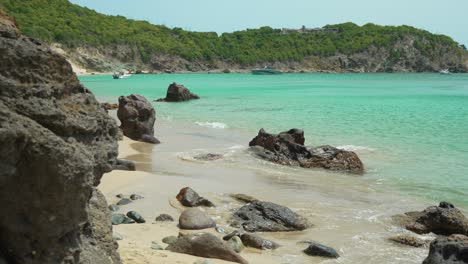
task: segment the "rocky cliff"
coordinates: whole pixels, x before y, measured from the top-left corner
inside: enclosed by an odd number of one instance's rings
[[[69,63],[61,56],[51,51],[47,46],[36,40],[21,36],[14,22],[0,11],[0,147],[0,198],[3,213],[0,219],[0,263],[51,263],[93,263],[116,264],[121,262],[112,237],[112,228],[106,215],[106,201],[96,188],[103,174],[111,170],[116,161],[117,153],[117,126],[114,120],[108,116],[92,94],[80,84]]]

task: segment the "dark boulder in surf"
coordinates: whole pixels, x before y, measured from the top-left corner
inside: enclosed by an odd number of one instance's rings
[[[27,37],[21,36],[14,22],[0,11],[0,192],[0,199],[3,214],[0,220],[0,262],[3,257],[8,263],[93,263],[112,264],[121,263],[115,242],[112,237],[112,227],[105,197],[96,190],[103,174],[110,171],[116,162],[117,154],[117,124],[105,111],[90,91],[81,85],[72,68],[65,58],[54,52],[45,44]]]
[[[249,232],[269,232],[292,231],[304,230],[309,227],[309,226],[305,218],[301,217],[290,209],[286,207],[269,202],[256,201],[243,206],[234,213],[231,225],[236,227],[240,227]]]
[[[313,241],[306,241],[306,243],[310,245],[305,249],[302,251],[306,254],[310,256],[316,256],[328,258],[339,258],[340,256],[335,249]]]
[[[189,89],[182,85],[178,84],[174,82],[174,83],[170,84],[167,90],[166,98],[162,98],[155,101],[159,102],[180,102],[192,100],[201,98],[198,95],[191,93]]]
[[[150,102],[145,99],[142,95],[133,94],[132,95],[119,97],[119,107],[117,113],[118,118],[122,122],[120,127],[122,130],[124,135],[133,140],[156,144],[160,143],[160,141],[154,137],[154,125],[156,118],[156,113]]]
[[[468,237],[461,235],[453,235],[448,237],[440,237],[435,240],[431,243],[428,257],[424,260],[423,264],[464,264],[468,263]]]
[[[356,153],[339,149],[331,146],[323,146],[311,148],[307,148],[304,144],[305,140],[303,131],[299,129],[292,129],[288,131],[277,134],[269,134],[262,128],[258,134],[249,144],[253,152],[258,156],[262,158],[279,164],[286,165],[300,166],[306,168],[322,168],[332,170],[344,171],[354,173],[364,173],[364,168],[363,164]]]
[[[451,204],[446,202],[442,202],[437,206],[432,206],[427,208],[421,212],[408,212],[403,215],[394,216],[396,220],[407,229],[419,234],[434,233],[438,235],[447,235],[457,234],[468,235],[468,219],[456,208]]]

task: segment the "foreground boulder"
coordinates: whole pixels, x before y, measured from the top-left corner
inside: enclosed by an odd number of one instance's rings
[[[117,152],[117,125],[96,100],[93,94],[80,84],[69,63],[61,56],[53,52],[44,44],[20,35],[14,23],[0,11],[0,199],[3,214],[0,220],[0,252],[8,263],[90,263],[115,264],[120,262],[111,228],[106,201],[96,188],[103,174],[110,171],[116,162]]]
[[[233,216],[232,225],[238,227],[242,227],[249,232],[268,232],[291,231],[303,230],[307,228],[308,224],[306,220],[288,208],[273,203],[257,201],[249,204],[245,205],[236,211]]]
[[[457,234],[468,235],[468,219],[456,208],[451,204],[446,202],[442,202],[437,206],[431,206],[421,212],[409,212],[402,216],[397,217],[398,221],[409,230],[419,234],[434,233],[440,235],[448,235]]]
[[[154,109],[150,102],[147,101],[143,96],[135,94],[128,96],[119,96],[119,107],[117,113],[118,118],[122,122],[120,127],[122,130],[124,135],[134,140],[155,144],[161,143],[160,141],[154,137],[154,125],[156,118],[156,114]]]
[[[216,225],[215,221],[209,216],[198,208],[191,208],[186,210],[180,215],[179,220],[179,227],[182,229],[193,230],[197,230],[215,227]]]
[[[447,237],[440,237],[431,243],[428,257],[424,260],[423,264],[464,264],[468,263],[468,237],[461,235],[454,235]]]
[[[191,93],[189,89],[182,85],[178,84],[174,82],[174,83],[170,84],[167,90],[166,98],[162,98],[155,101],[162,102],[179,102],[192,100],[201,98],[199,96],[192,93]]]
[[[210,201],[202,197],[195,191],[189,187],[184,187],[186,188],[181,189],[177,195],[176,198],[182,205],[189,207],[195,207],[199,206],[214,207],[214,204]]]
[[[174,252],[192,255],[201,257],[210,258],[214,258],[244,264],[249,263],[228,246],[221,240],[215,236],[211,234],[207,233],[198,233],[196,234],[191,234],[180,236],[177,241],[169,245],[166,249]]]
[[[300,166],[306,168],[321,168],[333,170],[345,171],[355,173],[364,173],[364,168],[363,164],[359,158],[354,152],[342,150],[331,146],[323,146],[312,148],[308,148],[304,146],[304,132],[299,129],[292,129],[288,131],[279,133],[278,135],[267,133],[265,130],[261,129],[258,134],[249,144],[256,155],[267,160],[284,165],[289,165]]]

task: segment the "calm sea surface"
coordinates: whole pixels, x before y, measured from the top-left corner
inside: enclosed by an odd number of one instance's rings
[[[468,75],[410,74],[287,74],[275,76],[256,76],[248,74],[174,74],[170,75],[135,75],[128,79],[114,80],[109,76],[88,76],[79,78],[101,101],[117,102],[118,96],[134,93],[143,95],[151,101],[163,97],[169,84],[175,82],[183,84],[203,99],[184,103],[153,103],[157,112],[157,118],[172,122],[186,122],[224,130],[228,133],[245,133],[254,137],[261,127],[273,133],[294,128],[304,128],[307,145],[319,145],[328,144],[354,150],[363,157],[367,170],[364,176],[379,181],[383,185],[431,202],[445,200],[450,201],[463,208],[468,210]]]

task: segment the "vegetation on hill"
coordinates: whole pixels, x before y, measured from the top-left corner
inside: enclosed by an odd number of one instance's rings
[[[368,24],[361,26],[351,23],[325,26],[329,28],[337,28],[338,32],[327,31],[304,34],[298,32],[282,34],[281,30],[264,27],[257,29],[251,29],[230,33],[225,33],[219,36],[213,32],[191,32],[176,28],[171,29],[160,25],[153,25],[147,22],[131,20],[121,16],[107,16],[94,11],[71,3],[66,0],[0,0],[0,5],[11,15],[16,19],[24,34],[48,42],[58,42],[70,48],[85,45],[100,47],[121,44],[135,46],[140,54],[143,61],[149,61],[152,54],[166,54],[179,56],[189,61],[200,60],[208,61],[221,60],[228,63],[251,64],[263,62],[288,61],[300,61],[305,58],[314,55],[324,57],[334,55],[338,53],[347,55],[367,50],[372,46],[379,47],[391,47],[396,42],[410,36],[414,38],[414,47],[429,58],[440,55],[435,53],[434,47],[442,45],[450,49],[463,49],[449,37],[442,35],[437,35],[408,26],[381,26],[373,24]],[[398,59],[400,51],[395,49],[392,53],[392,59]]]

